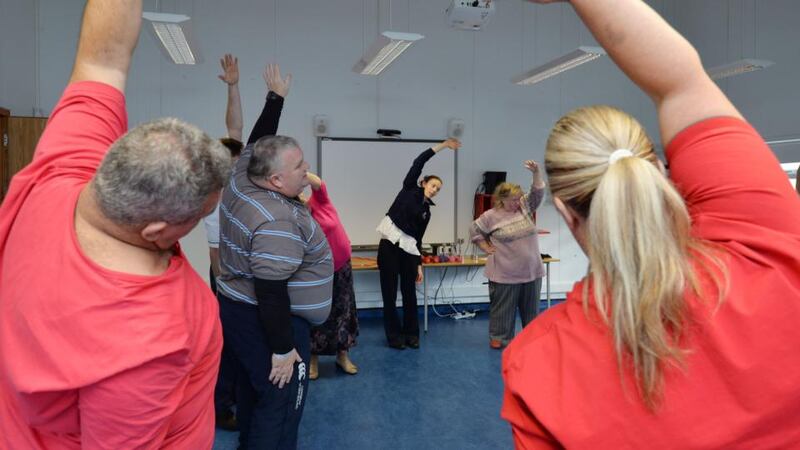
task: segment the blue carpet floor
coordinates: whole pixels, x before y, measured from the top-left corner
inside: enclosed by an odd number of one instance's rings
[[[460,320],[432,318],[428,333],[422,335],[420,349],[393,350],[386,346],[381,318],[368,314],[360,319],[360,334],[357,346],[351,350],[351,358],[359,368],[358,375],[348,375],[337,369],[333,356],[320,358],[319,379],[311,382],[300,430],[298,448],[303,449],[492,449],[513,447],[510,426],[500,418],[503,387],[500,372],[501,352],[488,347],[488,314],[482,311],[476,318]],[[236,448],[238,433],[217,430],[214,450],[231,450]]]

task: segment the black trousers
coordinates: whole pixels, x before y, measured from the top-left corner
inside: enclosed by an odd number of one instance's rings
[[[231,412],[232,408],[235,404],[236,380],[238,376],[237,372],[238,366],[228,343],[224,340],[220,362],[220,366],[216,383],[214,396],[216,413]],[[212,292],[216,295],[217,291],[216,283],[212,267],[209,270],[209,279]]]
[[[306,320],[296,316],[291,316],[295,348],[303,361],[295,364],[291,380],[282,389],[267,380],[271,369],[272,350],[269,346],[258,313],[257,306],[234,301],[219,294],[224,338],[228,343],[239,365],[237,385],[237,419],[240,429],[239,450],[288,450],[297,448],[298,430],[304,407],[308,385],[306,365],[310,358],[310,325]]]
[[[416,281],[419,262],[419,256],[409,254],[396,245],[387,240],[382,239],[379,244],[377,260],[380,276],[380,280],[383,303],[383,317],[386,336],[390,343],[402,341],[403,336],[419,337],[418,313],[417,312]],[[398,278],[400,283],[400,291],[402,296],[403,314],[402,326],[398,319],[396,308]]]

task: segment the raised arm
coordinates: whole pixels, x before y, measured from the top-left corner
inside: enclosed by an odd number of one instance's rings
[[[84,81],[95,81],[108,84],[124,92],[126,80],[133,52],[137,43],[142,21],[142,7],[141,0],[89,0],[85,6],[75,62],[69,83]]]
[[[413,162],[411,167],[404,180],[403,185],[405,189],[416,187],[423,168],[427,161],[437,153],[445,148],[449,148],[455,150],[461,147],[461,143],[456,139],[449,139],[437,144],[421,153]]]
[[[742,117],[738,111],[705,72],[698,54],[692,45],[646,4],[640,0],[570,0],[571,4],[594,36],[624,73],[653,99],[658,111],[662,140],[665,145],[680,131],[689,125],[709,117],[720,116]],[[552,3],[552,0],[532,0],[536,3]]]
[[[230,54],[225,54],[220,61],[223,73],[217,77],[227,84],[227,103],[225,119],[228,137],[241,141],[243,136],[243,119],[240,93],[238,84],[239,78],[238,58]]]
[[[449,148],[453,150],[457,150],[461,145],[461,143],[458,139],[450,138],[436,145],[431,148],[435,153],[437,153],[445,148]]]
[[[313,173],[308,172],[306,176],[309,182],[309,186],[311,187],[311,195],[308,200],[307,204],[311,210],[313,215],[318,208],[330,203],[330,200],[327,193],[327,189],[320,177]]]
[[[277,132],[284,100],[290,90],[292,78],[291,74],[287,75],[285,78],[281,76],[280,67],[276,64],[269,64],[264,71],[263,77],[266,83],[268,90],[266,102],[261,114],[255,124],[247,143],[250,144],[265,136],[275,135]]]
[[[524,202],[525,200],[531,213],[535,211],[541,204],[544,197],[544,189],[546,185],[543,179],[541,168],[537,162],[533,160],[526,160],[524,163],[525,168],[531,172],[532,178],[531,190],[524,197]]]
[[[320,177],[317,175],[311,172],[307,172],[306,177],[307,178],[309,182],[309,186],[311,187],[312,191],[317,191],[321,189],[323,183]]]

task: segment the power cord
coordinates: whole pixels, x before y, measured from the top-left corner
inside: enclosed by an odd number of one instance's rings
[[[452,318],[457,320],[461,319],[474,318],[476,314],[476,311],[466,311],[468,310],[459,311],[455,306],[455,290],[454,292],[455,275],[451,277],[451,284],[450,288],[451,294],[451,298],[448,304],[453,312],[451,313],[440,313],[437,308],[437,303],[439,299],[439,292],[442,291],[443,296],[446,300],[446,290],[443,290],[445,277],[446,278],[449,267],[445,267],[445,269],[440,277],[438,285],[434,293],[432,305],[432,308],[436,316],[442,318]]]

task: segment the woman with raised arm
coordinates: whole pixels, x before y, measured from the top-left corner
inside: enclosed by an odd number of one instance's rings
[[[591,262],[587,276],[568,293],[566,301],[543,314],[512,342],[503,355],[505,390],[503,415],[510,423],[519,448],[790,448],[800,441],[800,308],[800,204],[768,146],[705,73],[696,50],[641,0],[571,0],[571,5],[618,66],[655,101],[670,174],[668,179],[642,126],[630,115],[606,106],[578,108],[556,122],[546,145],[545,165],[555,205]]]
[[[336,365],[347,374],[354,375],[358,373],[358,367],[349,359],[349,349],[355,346],[358,333],[358,322],[351,261],[351,242],[341,222],[337,211],[328,195],[327,186],[317,175],[309,172],[306,176],[312,191],[306,205],[324,233],[330,245],[334,264],[333,290],[330,316],[323,324],[311,327],[311,355],[309,371],[309,379],[314,380],[319,376],[318,365],[319,355],[336,355]]]
[[[379,270],[383,303],[384,327],[389,347],[401,350],[408,346],[415,349],[419,347],[419,331],[415,282],[422,282],[421,249],[422,239],[430,219],[430,206],[434,205],[432,200],[441,189],[442,179],[435,175],[429,175],[418,181],[426,162],[444,148],[458,149],[462,143],[455,139],[448,139],[422,152],[414,161],[403,182],[403,186],[377,229],[382,237],[379,246],[377,259]],[[402,326],[397,316],[396,307],[398,277],[399,279],[403,305],[403,319]]]
[[[512,183],[501,183],[495,190],[493,197],[493,208],[487,211],[474,221],[470,230],[471,240],[488,255],[485,274],[489,281],[490,308],[489,313],[490,348],[500,349],[511,341],[515,334],[516,311],[519,310],[522,326],[527,326],[537,315],[542,282],[545,272],[539,249],[537,232],[533,215],[542,202],[545,186],[538,164],[531,159],[523,163],[533,176],[530,191],[524,195],[520,186]]]

